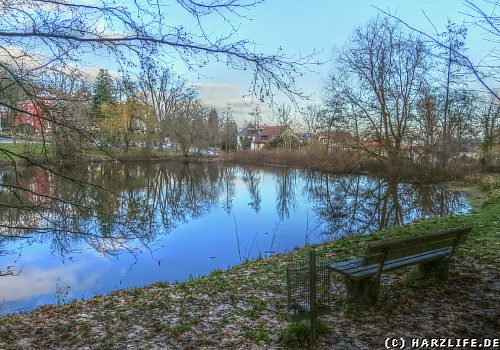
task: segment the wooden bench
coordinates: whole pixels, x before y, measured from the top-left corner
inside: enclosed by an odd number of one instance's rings
[[[376,244],[368,248],[363,258],[359,258],[332,264],[328,267],[333,271],[344,274],[349,299],[359,304],[372,305],[377,301],[381,273],[390,271],[412,265],[418,264],[420,271],[428,275],[432,275],[443,280],[447,280],[450,259],[459,245],[466,240],[471,228],[460,228],[426,235]]]

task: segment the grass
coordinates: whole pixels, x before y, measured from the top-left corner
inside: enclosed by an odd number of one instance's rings
[[[80,328],[80,335],[82,338],[86,338],[90,335],[91,331],[91,327],[90,324],[86,323],[82,323],[79,328]]]
[[[311,343],[310,331],[310,321],[306,320],[302,320],[302,321],[290,323],[283,331],[280,338],[283,343],[288,346],[295,345],[300,345],[302,346]],[[328,333],[329,329],[325,321],[320,318],[316,318],[316,324],[317,334],[319,335]]]
[[[0,160],[12,160],[10,159],[18,160],[22,159],[22,156],[35,157],[40,157],[46,154],[50,156],[53,152],[49,144],[45,145],[41,143],[2,143],[0,146]]]
[[[261,321],[256,329],[249,329],[244,332],[244,336],[257,342],[261,342],[268,343],[271,341],[271,336],[268,330],[264,324]]]
[[[174,326],[170,329],[170,333],[172,336],[177,337],[191,330],[193,326],[193,322],[190,320],[186,318],[182,318],[177,322],[175,326]]]
[[[122,160],[128,160],[126,159],[137,160],[142,159],[146,160],[155,159],[162,159],[172,157],[178,157],[182,155],[181,152],[169,149],[165,149],[161,150],[157,149],[129,148],[127,155],[122,148],[111,148],[101,149],[94,147],[84,149],[84,157],[90,158],[93,160],[103,160],[111,157],[115,157]],[[24,156],[32,158],[38,158],[47,156],[50,158],[54,156],[54,152],[51,143],[2,143],[0,146],[0,160],[21,160]]]

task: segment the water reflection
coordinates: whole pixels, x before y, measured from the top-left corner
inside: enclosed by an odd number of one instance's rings
[[[440,185],[419,186],[359,175],[340,176],[316,171],[296,170],[285,167],[228,166],[211,163],[162,162],[125,164],[105,163],[88,164],[51,171],[29,168],[0,171],[0,271],[20,274],[0,278],[0,299],[4,299],[8,307],[0,313],[12,312],[19,308],[32,308],[43,303],[58,302],[62,294],[65,299],[86,297],[124,287],[142,285],[159,280],[185,280],[190,275],[200,275],[259,256],[290,250],[297,246],[330,240],[345,235],[369,232],[389,226],[438,215],[447,215],[467,211],[469,207],[463,195]]]
[[[296,205],[295,185],[298,179],[297,178],[298,172],[288,169],[284,169],[280,174],[276,176],[277,199],[276,204],[276,211],[280,219],[282,220],[290,217],[290,210],[294,210]]]
[[[308,198],[315,203],[315,213],[327,224],[322,233],[332,239],[346,235],[372,232],[389,226],[400,225],[418,219],[449,215],[456,213],[464,212],[468,207],[462,193],[450,191],[441,185],[423,185],[419,186],[378,178],[359,176],[340,176],[317,172],[309,172],[306,186]]]
[[[261,198],[259,186],[261,179],[261,172],[256,169],[243,169],[243,174],[242,179],[247,185],[251,201],[249,204],[254,210],[258,214],[260,210]]]

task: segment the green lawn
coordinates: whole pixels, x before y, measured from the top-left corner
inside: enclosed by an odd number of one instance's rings
[[[52,154],[52,148],[50,144],[36,143],[0,143],[0,160],[12,160],[10,159],[18,160],[24,157],[41,157],[47,155],[50,157]]]
[[[127,155],[124,150],[119,148],[105,148],[101,149],[93,147],[84,150],[84,154],[86,157],[90,157],[94,160],[103,159],[110,157],[117,157],[123,159],[152,159],[170,157],[177,157],[182,154],[178,151],[167,149],[160,150],[156,149],[129,148]],[[50,143],[45,144],[39,143],[0,143],[0,160],[19,160],[25,157],[37,158],[46,156],[51,157],[54,155],[52,147]]]
[[[90,148],[85,150],[85,155],[89,157],[96,158],[117,157],[123,159],[150,159],[182,156],[181,152],[169,149],[157,150],[159,149],[132,148],[132,147],[128,149],[128,153],[125,153],[125,149],[115,148],[105,148],[101,149],[97,148]]]

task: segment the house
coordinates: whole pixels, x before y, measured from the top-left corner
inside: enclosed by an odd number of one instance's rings
[[[261,130],[261,128],[256,124],[249,123],[239,131],[237,135],[237,149],[241,150],[244,149],[254,150],[258,149],[257,145],[255,142]]]
[[[320,132],[313,135],[311,143],[321,144],[327,146],[329,153],[340,151],[348,151],[357,148],[358,144],[349,133],[341,131],[334,131],[330,132]]]
[[[21,127],[26,129],[26,131],[37,133],[52,132],[52,127],[51,123],[47,120],[46,116],[46,112],[42,105],[42,101],[29,100],[25,102],[21,105],[19,109],[26,112],[17,112],[14,119],[14,127]]]
[[[281,136],[287,130],[291,128],[284,126],[262,126],[260,130],[260,133],[257,135],[255,143],[257,144],[259,149],[261,149],[265,146],[270,142]]]
[[[283,146],[286,147],[297,141],[297,137],[289,126],[271,126],[263,125],[261,126],[249,123],[243,128],[242,128],[238,134],[238,149],[260,150],[271,142],[281,138],[283,143]]]
[[[312,133],[308,132],[298,131],[300,132],[295,132],[295,135],[297,139],[301,145],[306,145],[310,143],[312,139],[313,136]]]

